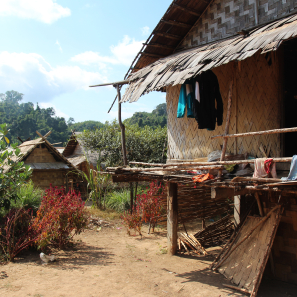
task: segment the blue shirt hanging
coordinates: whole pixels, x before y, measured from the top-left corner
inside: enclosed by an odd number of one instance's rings
[[[186,105],[187,107],[187,117],[190,118],[194,118],[193,106],[194,102],[194,90],[192,84],[187,83],[184,83],[181,87],[178,104],[177,113],[177,118],[181,118],[184,117],[185,113]]]

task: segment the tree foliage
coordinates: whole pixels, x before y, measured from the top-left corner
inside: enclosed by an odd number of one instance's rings
[[[6,137],[9,131],[6,124],[0,124],[0,211],[3,209],[9,209],[12,201],[17,199],[17,192],[20,187],[30,176],[32,172],[29,166],[25,166],[23,162],[18,162],[17,160],[21,153],[19,148],[17,148],[17,144],[14,144],[9,147],[10,140]]]
[[[140,127],[142,127],[149,126],[153,128],[157,128],[159,126],[163,128],[167,125],[167,116],[166,103],[162,103],[164,104],[159,104],[151,113],[145,112],[138,112],[134,113],[132,117],[124,121],[125,124],[135,125],[136,124]]]
[[[23,141],[29,138],[34,139],[37,137],[36,132],[37,129],[43,135],[49,131],[53,131],[48,138],[50,142],[54,143],[67,141],[71,133],[64,118],[55,116],[55,111],[52,107],[48,108],[41,108],[37,105],[35,109],[33,102],[21,103],[23,98],[23,94],[13,91],[8,91],[4,94],[0,94],[0,124],[5,123],[9,125],[10,129],[8,136],[13,142],[17,142],[18,135]]]
[[[67,123],[70,129],[74,130],[78,132],[82,132],[85,130],[89,130],[100,129],[100,128],[104,127],[104,124],[98,121],[86,121],[74,123],[74,120],[75,119],[71,118],[67,121]],[[71,121],[72,119],[73,121]]]
[[[167,131],[166,127],[162,128],[160,126],[154,129],[154,128],[147,126],[142,128],[137,125],[132,125],[128,123],[126,126],[126,137],[127,157],[128,161],[158,162],[162,162],[166,159],[165,150],[166,147]],[[106,124],[103,128],[92,131],[85,130],[80,136],[81,139],[90,150],[102,152],[102,158],[101,162],[106,164],[108,166],[113,166],[122,165],[121,131],[118,122],[114,121]]]

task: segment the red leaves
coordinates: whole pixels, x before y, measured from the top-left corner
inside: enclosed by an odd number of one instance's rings
[[[77,195],[75,191],[71,191],[66,194],[64,188],[60,189],[50,186],[50,188],[46,190],[46,193],[41,202],[41,204],[33,223],[34,228],[40,233],[36,242],[39,248],[43,249],[49,246],[53,246],[59,248],[65,247],[70,241],[74,235],[80,233],[86,227],[87,221],[87,216],[84,207],[84,203],[80,197],[80,193]]]
[[[163,207],[161,203],[161,200],[159,195],[163,194],[164,190],[164,186],[162,184],[158,184],[156,181],[151,183],[149,188],[146,193],[139,194],[136,199],[134,209],[132,214],[125,212],[121,218],[123,219],[123,224],[127,227],[129,235],[132,228],[141,235],[141,227],[143,222],[149,223],[149,234],[151,228],[154,230],[158,220],[163,211]]]

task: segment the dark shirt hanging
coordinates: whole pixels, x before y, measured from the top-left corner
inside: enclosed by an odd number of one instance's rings
[[[197,76],[195,79],[199,83],[200,97],[200,102],[194,99],[194,104],[193,109],[195,118],[198,123],[198,128],[203,129],[214,130],[217,122],[218,126],[222,125],[223,117],[223,105],[222,98],[220,92],[218,80],[215,74],[210,70],[209,70]],[[215,105],[216,102],[217,108]]]

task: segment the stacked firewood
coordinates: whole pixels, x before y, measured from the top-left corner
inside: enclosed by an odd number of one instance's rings
[[[230,216],[225,216],[225,217],[211,224],[204,229],[194,234],[194,237],[200,242],[202,246],[206,247],[217,246],[222,244],[226,242],[234,232],[234,224],[231,220]]]
[[[178,246],[180,251],[184,250],[183,249],[189,254],[190,254],[190,251],[193,251],[199,255],[207,255],[207,253],[203,247],[200,243],[194,236],[193,234],[184,233],[180,233],[180,237],[178,240]]]
[[[189,255],[192,251],[200,255],[207,255],[207,252],[205,250],[206,247],[217,246],[222,244],[228,240],[234,231],[234,225],[229,216],[227,216],[211,224],[203,230],[200,231],[195,234],[183,233],[179,233],[178,246],[180,251],[186,251]]]

